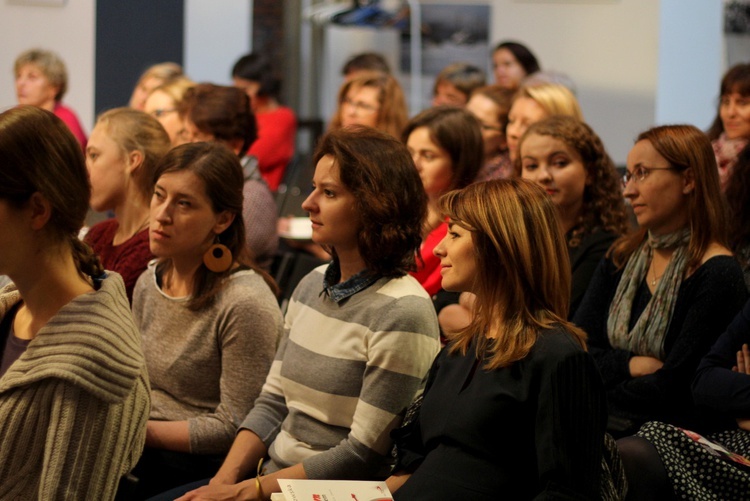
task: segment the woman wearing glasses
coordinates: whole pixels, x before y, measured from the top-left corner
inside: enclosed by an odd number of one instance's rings
[[[690,385],[699,361],[742,306],[747,295],[741,270],[727,247],[727,225],[712,148],[707,136],[693,126],[677,125],[656,127],[640,134],[627,159],[624,194],[631,204],[640,229],[617,240],[595,273],[588,290],[573,320],[589,334],[589,351],[597,362],[607,389],[611,431],[618,435],[630,434],[646,421],[657,420],[700,431],[707,424],[698,416],[690,392]]]
[[[178,146],[187,142],[183,118],[179,115],[178,108],[187,90],[197,85],[187,77],[178,77],[161,85],[153,90],[148,96],[145,102],[144,111],[157,119],[162,125],[168,134],[173,147]]]
[[[353,125],[361,125],[368,126],[389,134],[398,139],[408,119],[407,107],[403,92],[398,82],[390,75],[377,72],[365,72],[345,82],[339,91],[338,100],[338,106],[328,130],[332,130]]]

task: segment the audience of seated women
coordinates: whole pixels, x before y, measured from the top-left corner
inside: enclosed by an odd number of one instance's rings
[[[154,174],[157,162],[166,154],[170,147],[169,137],[155,118],[131,108],[117,108],[103,113],[98,119],[86,147],[86,161],[91,187],[90,207],[97,212],[113,211],[114,217],[92,226],[85,235],[85,240],[99,257],[105,269],[115,271],[123,277],[127,295],[130,301],[136,281],[152,258],[149,248],[149,206],[153,189]]]
[[[132,92],[129,102],[129,107],[139,110],[144,110],[146,99],[154,89],[176,78],[183,76],[183,69],[179,64],[171,62],[164,62],[152,65],[143,72],[139,78]]]
[[[478,298],[470,326],[451,338],[431,368],[419,413],[411,425],[395,431],[398,454],[396,472],[387,482],[396,500],[417,500],[578,499],[599,499],[600,477],[606,425],[605,395],[596,365],[586,350],[585,333],[566,320],[570,282],[567,254],[556,208],[542,188],[520,178],[479,183],[443,196],[440,206],[450,219],[450,232],[434,250],[441,261],[444,289],[471,292]]]
[[[496,84],[506,89],[513,91],[517,90],[528,76],[540,71],[540,66],[534,54],[525,46],[517,42],[511,41],[505,41],[498,44],[495,48],[492,54],[492,61],[495,79]]]
[[[38,49],[30,49],[17,57],[14,64],[15,86],[18,103],[22,105],[27,104],[51,111],[65,123],[85,150],[87,139],[86,134],[78,117],[73,110],[62,104],[62,99],[66,93],[68,86],[68,77],[65,64],[58,54],[48,50]]]
[[[512,92],[497,85],[478,88],[474,90],[466,105],[466,109],[479,120],[483,139],[484,151],[484,162],[474,181],[484,181],[499,178],[507,178],[513,176],[513,171],[508,150],[505,130],[507,125],[508,114],[512,97]]]
[[[280,491],[278,478],[340,479],[381,479],[389,474],[390,431],[399,424],[406,409],[420,387],[439,346],[437,322],[428,295],[407,271],[413,268],[420,240],[420,228],[426,209],[426,197],[406,147],[388,135],[362,126],[332,131],[323,138],[314,157],[316,164],[312,192],[302,205],[310,214],[314,242],[329,248],[334,261],[309,273],[294,291],[285,318],[285,334],[262,392],[237,434],[236,439],[219,472],[207,484],[179,499],[269,499],[270,493]],[[260,458],[268,457],[262,478],[253,480]],[[165,493],[160,499],[174,499],[178,492]]]
[[[0,114],[0,273],[8,275],[14,283],[0,290],[0,459],[0,499],[113,500],[121,478],[129,472],[142,452],[149,409],[149,388],[145,362],[123,283],[118,273],[104,271],[95,253],[77,238],[87,212],[90,191],[84,158],[79,144],[64,122],[50,112],[31,106],[20,106]]]
[[[155,88],[149,93],[143,106],[143,110],[157,119],[168,133],[172,147],[187,143],[184,121],[179,114],[180,105],[187,90],[196,85],[193,81],[184,76],[180,76],[169,80],[165,83]]]
[[[750,142],[750,64],[739,64],[729,69],[722,79],[720,90],[719,104],[716,116],[713,123],[707,132],[712,144],[718,165],[721,187],[725,191],[739,152]]]
[[[232,78],[235,86],[245,91],[250,99],[252,111],[256,117],[258,133],[258,138],[250,147],[247,154],[257,158],[259,171],[270,188],[274,193],[283,179],[285,170],[294,155],[296,135],[296,118],[292,109],[280,105],[278,98],[282,83],[276,75],[269,59],[257,53],[250,53],[240,58],[232,68]]]
[[[180,115],[185,121],[187,142],[214,141],[219,142],[229,147],[241,160],[244,176],[243,194],[244,198],[242,214],[246,228],[247,245],[254,261],[264,269],[268,270],[278,247],[277,222],[277,207],[272,195],[259,170],[257,159],[245,154],[257,137],[257,131],[255,119],[250,107],[249,97],[240,89],[210,84],[200,84],[187,91],[180,106]]]
[[[690,383],[700,360],[742,306],[747,296],[741,269],[727,247],[726,218],[713,151],[707,136],[692,125],[659,126],[641,133],[627,158],[624,194],[632,206],[640,228],[617,241],[599,266],[573,320],[589,335],[589,348],[602,374],[607,391],[611,432],[629,435],[647,420],[659,420],[700,431],[707,424],[696,411],[690,391]]]
[[[457,62],[449,65],[442,69],[436,78],[433,88],[432,106],[444,106],[442,105],[462,107],[465,106],[474,90],[486,84],[486,77],[483,70],[473,65],[462,62]]]
[[[338,93],[338,106],[329,125],[329,131],[352,125],[361,125],[368,126],[389,134],[395,138],[399,138],[408,120],[408,112],[405,98],[401,87],[396,79],[391,75],[378,72],[362,72],[356,76],[344,82]]]
[[[572,92],[564,86],[559,84],[541,83],[537,84],[524,85],[518,90],[512,102],[508,116],[508,123],[506,129],[507,143],[511,160],[515,162],[518,155],[518,143],[528,127],[532,124],[554,115],[561,115],[570,116],[583,122],[583,117],[578,101]]]
[[[413,275],[433,298],[437,311],[447,304],[457,301],[456,295],[442,293],[440,260],[433,252],[434,248],[445,236],[448,230],[448,225],[438,206],[439,198],[448,191],[465,187],[473,181],[482,163],[482,136],[478,120],[465,109],[448,106],[429,108],[416,116],[406,125],[402,138],[411,155],[422,182],[428,201],[427,215],[422,224],[422,234],[423,240],[420,250],[417,268]]]
[[[572,318],[587,288],[597,266],[615,239],[627,232],[628,228],[621,181],[614,164],[597,134],[586,124],[572,117],[557,115],[531,125],[522,138],[520,144],[520,175],[525,179],[536,182],[547,192],[558,210],[568,249],[572,276],[572,285],[568,318]]]
[[[242,219],[242,169],[236,156],[225,146],[213,143],[184,144],[172,150],[158,164],[150,211],[150,249],[157,258],[140,278],[134,291],[133,312],[140,330],[151,384],[152,404],[146,439],[146,449],[133,474],[138,478],[137,496],[153,495],[166,489],[215,474],[232,442],[237,428],[259,394],[272,360],[282,329],[282,319],[273,291],[275,287],[270,278],[256,267],[248,256],[244,240],[245,226]]]

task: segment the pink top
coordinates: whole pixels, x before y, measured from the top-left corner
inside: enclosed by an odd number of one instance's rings
[[[65,106],[60,103],[56,103],[53,113],[57,116],[66,124],[81,145],[83,150],[85,151],[87,141],[87,137],[81,124],[77,116],[73,110]]]
[[[430,296],[437,294],[442,289],[441,282],[442,278],[440,264],[440,258],[434,255],[433,250],[445,236],[448,230],[447,222],[443,222],[433,230],[429,234],[424,240],[420,249],[420,254],[424,264],[418,258],[417,263],[418,271],[410,273],[423,286]]]
[[[279,107],[273,111],[256,114],[256,118],[258,130],[258,138],[248,150],[248,154],[257,157],[261,175],[273,192],[277,191],[279,185],[283,178],[286,167],[294,155],[297,123],[295,115],[291,109],[284,107]]]

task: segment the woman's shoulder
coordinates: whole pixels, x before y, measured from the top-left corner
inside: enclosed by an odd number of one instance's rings
[[[712,242],[708,247],[701,259],[701,266],[710,260],[715,257],[722,256],[733,256],[732,251],[726,247],[716,242]]]
[[[558,323],[547,329],[541,330],[538,334],[536,342],[530,356],[540,360],[562,360],[585,352],[582,342],[573,331],[566,326]]]
[[[248,298],[254,298],[258,300],[272,301],[275,305],[276,300],[271,289],[262,276],[251,269],[244,269],[232,273],[227,279],[221,293],[227,300],[244,300]]]
[[[116,231],[119,225],[115,218],[110,218],[95,224],[89,228],[84,237],[84,241],[90,245],[94,245],[104,243],[111,245]]]

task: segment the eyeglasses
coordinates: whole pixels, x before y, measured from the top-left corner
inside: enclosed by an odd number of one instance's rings
[[[348,98],[345,98],[342,103],[343,105],[352,107],[356,110],[368,114],[374,113],[378,111],[379,107],[373,106],[369,104],[359,101],[356,102]]]
[[[647,167],[640,165],[635,167],[632,172],[626,170],[623,175],[622,180],[623,187],[626,187],[633,178],[637,183],[642,182],[647,178],[651,171],[660,170],[675,170],[675,167],[670,166],[668,167]]]
[[[153,117],[158,118],[159,118],[168,113],[177,111],[177,110],[173,108],[171,109],[156,109],[151,111],[150,113]]]

